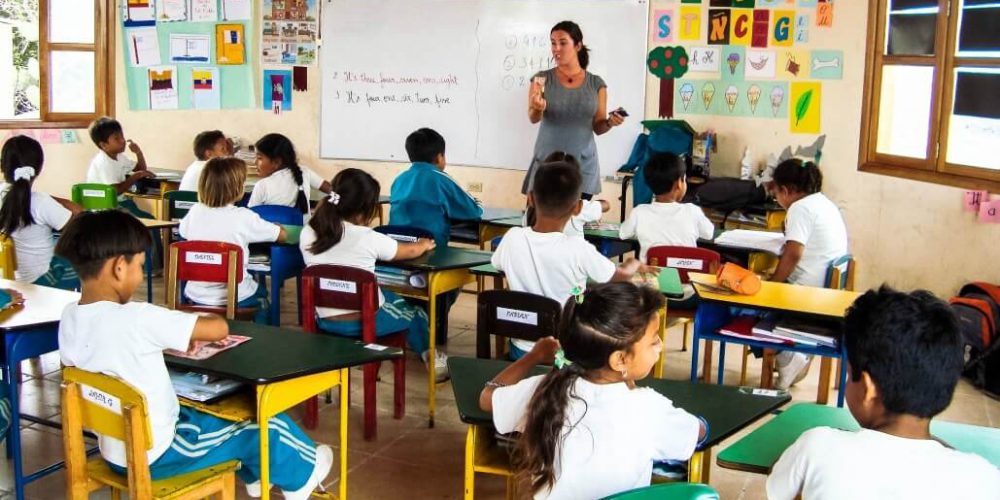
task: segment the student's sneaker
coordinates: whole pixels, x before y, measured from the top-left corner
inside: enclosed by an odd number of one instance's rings
[[[333,464],[333,451],[330,446],[324,445],[318,445],[316,449],[316,461],[314,470],[304,486],[298,490],[292,491],[282,491],[283,495],[286,500],[307,500],[329,473]]]
[[[262,495],[261,484],[260,480],[250,483],[245,484],[247,495],[252,498],[260,498]]]
[[[776,384],[777,389],[787,390],[793,385],[804,379],[808,372],[811,364],[812,356],[794,352],[783,351],[777,354],[775,362],[778,373],[778,378]]]
[[[450,378],[447,365],[447,355],[438,348],[435,352],[435,374],[436,382],[442,382]],[[421,353],[421,358],[425,365],[429,367],[428,357],[430,350]]]

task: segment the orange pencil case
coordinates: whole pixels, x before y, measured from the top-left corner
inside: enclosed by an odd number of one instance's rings
[[[726,263],[718,269],[717,276],[718,285],[722,287],[743,295],[753,295],[759,292],[761,288],[761,278],[749,270],[732,263]]]

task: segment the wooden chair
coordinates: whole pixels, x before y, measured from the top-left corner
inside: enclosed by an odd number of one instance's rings
[[[63,439],[66,462],[66,497],[71,500],[87,499],[90,493],[106,486],[112,488],[112,499],[120,499],[124,490],[131,499],[195,499],[217,495],[224,500],[235,499],[235,472],[240,462],[230,461],[197,471],[157,481],[151,481],[147,452],[153,446],[147,404],[144,395],[122,380],[106,375],[89,372],[72,367],[65,367],[62,372],[62,409]],[[123,476],[112,470],[104,459],[98,456],[88,461],[83,436],[84,429],[125,442],[127,458],[127,476]]]
[[[118,193],[114,186],[105,184],[85,183],[77,184],[72,187],[72,201],[78,204],[86,210],[95,210],[114,209],[118,207]]]
[[[208,312],[223,315],[228,319],[251,319],[258,307],[238,308],[238,285],[243,276],[243,263],[242,250],[238,245],[222,242],[200,241],[182,241],[171,244],[166,286],[167,308],[193,312]],[[180,296],[182,288],[181,282],[198,281],[216,283],[225,283],[227,288],[227,300],[225,306],[215,306],[184,303]]]
[[[13,239],[5,235],[0,235],[0,278],[11,280],[15,279],[16,263],[16,254]]]
[[[545,336],[558,336],[558,327],[563,307],[556,300],[528,293],[505,290],[490,290],[480,293],[477,299],[477,325],[476,348],[477,358],[490,358],[490,349],[489,340],[491,335],[495,336],[496,344],[496,356],[501,358],[505,351],[504,338],[515,338],[533,342]]]
[[[709,273],[714,274],[722,261],[719,253],[711,250],[694,247],[666,246],[655,246],[648,249],[647,254],[647,263],[654,266],[677,268],[682,284],[690,284],[689,272]],[[684,324],[682,346],[682,351],[686,351],[689,337],[689,331],[697,309],[688,309],[680,308],[673,304],[676,301],[669,301],[668,306],[671,317],[680,319]]]
[[[381,336],[376,335],[375,317],[378,310],[378,285],[374,274],[363,269],[336,265],[317,265],[306,267],[302,274],[303,288],[301,307],[303,314],[303,328],[306,332],[319,333],[315,310],[316,306],[360,311],[362,328],[361,340],[366,343],[374,343],[405,349],[407,329]],[[377,434],[376,385],[379,363],[370,363],[363,366],[364,410],[364,439],[373,440]],[[401,419],[405,412],[405,356],[393,360],[394,382],[394,419]],[[318,422],[318,401],[313,397],[307,403],[304,421],[307,428],[314,429]]]

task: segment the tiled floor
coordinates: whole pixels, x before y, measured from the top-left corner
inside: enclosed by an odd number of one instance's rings
[[[397,498],[461,498],[463,491],[463,467],[465,427],[459,420],[449,382],[440,385],[438,393],[438,416],[435,429],[427,429],[426,375],[419,359],[412,355],[407,358],[407,383],[406,417],[395,421],[391,415],[392,377],[386,376],[379,387],[378,439],[368,443],[361,438],[360,376],[352,377],[352,403],[350,418],[348,491],[350,497],[364,499]],[[59,366],[57,354],[50,354],[39,360],[25,363],[21,395],[24,411],[37,415],[57,418],[59,410]],[[951,405],[941,418],[954,421],[991,426],[1000,426],[1000,402],[988,398],[962,381]],[[28,471],[62,458],[61,431],[25,422],[22,426],[25,463]],[[475,295],[463,294],[452,310],[447,352],[455,355],[474,356]],[[764,499],[764,477],[720,468],[712,464],[711,483],[725,499]],[[690,352],[680,352],[680,328],[674,328],[668,333],[666,377],[685,380],[690,368]],[[26,495],[34,500],[64,498],[64,477],[61,471],[28,486]],[[319,428],[309,433],[318,442],[335,443],[339,420],[336,405],[321,404],[321,422]],[[476,493],[479,498],[504,498],[505,481],[489,476],[477,476]],[[818,366],[816,362],[809,377],[792,390],[795,400],[810,401],[815,399]],[[12,462],[0,457],[0,500],[13,497]],[[732,346],[727,353],[726,377],[730,384],[738,381],[740,353],[739,346]],[[284,292],[283,325],[294,325],[295,295],[293,288]],[[163,301],[162,280],[156,280],[156,301]],[[716,452],[743,435],[744,431],[716,448]],[[753,361],[749,373],[759,373],[759,362]],[[336,490],[336,480],[332,475],[326,487]],[[135,299],[144,300],[146,291],[140,288]],[[238,498],[247,498],[242,487],[237,487]],[[292,410],[293,419],[302,417],[298,410]],[[106,491],[93,498],[108,498]],[[388,375],[390,367],[385,364],[383,373]]]

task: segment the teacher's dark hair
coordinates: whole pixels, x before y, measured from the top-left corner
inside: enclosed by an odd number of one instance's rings
[[[562,31],[568,34],[574,42],[575,45],[579,43],[580,49],[578,52],[578,60],[582,69],[587,69],[589,62],[589,48],[583,44],[583,36],[582,31],[577,23],[568,20],[559,22],[550,30],[550,34],[556,31]]]

